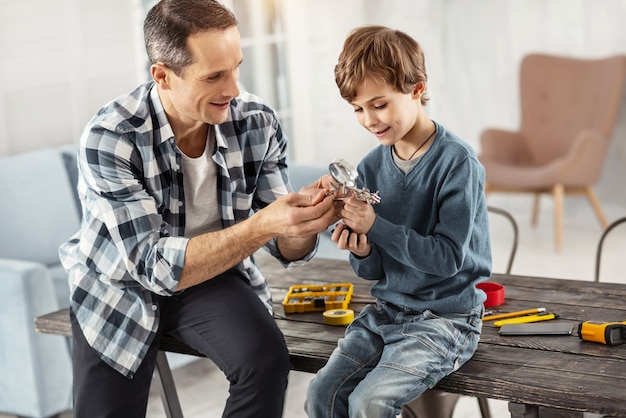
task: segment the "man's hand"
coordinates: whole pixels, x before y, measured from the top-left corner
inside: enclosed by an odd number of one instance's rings
[[[336,183],[330,174],[326,174],[318,179],[314,182],[308,185],[303,187],[300,191],[300,193],[308,194],[310,190],[324,190],[327,192],[333,191],[335,190],[332,184]]]
[[[334,193],[330,193],[326,190],[307,186],[301,189],[300,193],[291,193],[280,198],[261,211],[256,215],[271,216],[273,235],[278,237],[278,247],[283,257],[289,260],[299,259],[311,251],[315,243],[317,234],[324,231],[338,219],[333,202]]]
[[[312,189],[308,186],[302,189],[300,193],[290,193],[281,197],[256,214],[260,219],[260,226],[273,236],[286,237],[304,237],[324,231],[332,224],[336,216],[333,202],[334,194],[329,194],[325,189]]]
[[[346,190],[344,194],[342,185],[337,182],[330,174],[328,174],[323,176],[314,182],[307,186],[303,187],[300,191],[300,193],[306,193],[310,189],[324,189],[328,193],[335,192],[335,199],[341,200],[345,197],[349,196],[353,193],[349,190]]]
[[[336,223],[340,219],[339,212],[343,204],[343,198],[347,194],[342,194],[340,186],[338,191],[334,186],[338,186],[332,177],[328,174],[321,177],[314,182],[300,189],[299,193],[307,195],[316,193],[321,190],[325,191],[325,195],[334,195],[334,200],[333,204],[335,208],[335,215],[330,223],[332,224]]]
[[[223,272],[254,252],[272,238],[277,237],[279,250],[284,258],[288,260],[300,259],[313,248],[318,233],[326,230],[336,217],[333,201],[333,195],[327,195],[325,190],[308,190],[306,194],[290,193],[281,197],[247,219],[223,230],[210,232],[191,238],[187,246],[184,269],[177,290],[181,290],[205,281]]]

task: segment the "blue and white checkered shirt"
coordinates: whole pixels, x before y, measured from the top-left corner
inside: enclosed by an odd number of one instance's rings
[[[132,377],[140,365],[157,331],[159,320],[156,295],[173,295],[182,272],[188,238],[184,238],[185,216],[182,163],[173,133],[153,83],[148,83],[106,105],[88,124],[80,140],[78,189],[83,208],[83,218],[80,231],[60,247],[60,258],[69,275],[71,306],[87,340],[107,364],[128,377]],[[287,180],[286,141],[274,112],[253,95],[243,93],[231,102],[228,120],[216,127],[216,153],[212,156],[218,171],[217,185],[219,205],[223,227],[228,227],[248,217],[251,209],[258,210],[292,189]],[[246,277],[257,294],[271,312],[271,297],[265,279],[250,257],[235,267]],[[279,252],[273,239],[265,247],[286,265]]]

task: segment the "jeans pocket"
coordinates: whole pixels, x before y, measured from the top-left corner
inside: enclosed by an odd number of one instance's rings
[[[421,315],[417,315],[410,321],[403,324],[402,329],[402,336],[412,338],[420,341],[423,346],[427,347],[438,356],[447,357],[450,351],[456,344],[459,332],[449,321],[443,318],[425,312]]]

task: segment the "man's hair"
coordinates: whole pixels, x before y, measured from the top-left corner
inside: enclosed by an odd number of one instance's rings
[[[403,93],[410,93],[419,82],[427,82],[424,54],[419,44],[411,37],[403,32],[382,26],[369,25],[357,28],[351,32],[345,41],[337,63],[335,67],[335,80],[342,97],[350,102],[356,97],[358,87],[366,79],[375,79],[386,83]],[[424,94],[421,98],[422,104],[426,104],[428,97]]]
[[[182,73],[183,68],[193,62],[193,58],[187,46],[187,39],[192,35],[207,31],[221,31],[237,25],[238,21],[230,10],[215,0],[162,0],[149,10],[144,22],[144,30],[145,46],[150,63],[163,63],[178,75]]]

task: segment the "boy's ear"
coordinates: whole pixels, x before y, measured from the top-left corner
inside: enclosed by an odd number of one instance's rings
[[[425,93],[426,89],[426,82],[422,81],[418,83],[417,83],[414,89],[412,95],[413,93],[414,98],[419,99]]]

